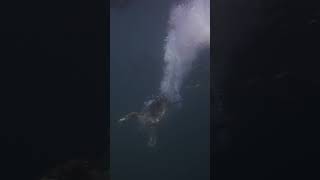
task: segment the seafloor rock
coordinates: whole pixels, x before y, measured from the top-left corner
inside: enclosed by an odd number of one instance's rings
[[[70,160],[63,164],[59,165],[55,168],[51,169],[46,176],[43,177],[39,180],[110,180],[109,175],[104,165],[103,165],[99,162],[93,162],[81,160]]]

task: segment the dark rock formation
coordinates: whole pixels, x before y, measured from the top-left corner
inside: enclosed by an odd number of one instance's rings
[[[82,160],[70,160],[50,170],[49,170],[48,174],[41,178],[40,180],[106,180],[110,179],[109,174],[105,167],[105,164],[101,162],[88,161]]]

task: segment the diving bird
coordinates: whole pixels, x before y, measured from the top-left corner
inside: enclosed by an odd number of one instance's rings
[[[164,96],[157,96],[157,97],[145,103],[145,105],[141,112],[132,112],[128,114],[119,120],[119,122],[122,122],[130,120],[136,120],[146,128],[149,135],[149,139],[148,144],[150,146],[154,146],[156,143],[156,129],[160,121],[164,118],[167,111],[169,102],[167,98]]]

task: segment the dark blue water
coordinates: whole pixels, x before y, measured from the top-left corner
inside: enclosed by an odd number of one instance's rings
[[[116,122],[125,114],[132,111],[139,111],[150,95],[157,94],[162,76],[163,64],[162,58],[163,54],[164,39],[166,35],[168,17],[173,1],[168,0],[158,1],[140,0],[142,1],[134,1],[126,7],[121,9],[112,9],[110,16],[110,76],[111,148],[111,177],[115,180],[137,179],[142,180],[146,179],[159,180],[196,179],[200,180],[209,179],[210,172],[209,168],[210,160],[210,126],[209,112],[210,106],[210,90],[209,51],[204,51],[198,58],[192,71],[186,79],[185,84],[182,90],[183,102],[181,107],[173,107],[169,112],[168,118],[163,121],[158,130],[158,143],[154,148],[147,147],[147,138],[140,127],[133,123],[121,125]],[[199,87],[194,86],[199,83]]]

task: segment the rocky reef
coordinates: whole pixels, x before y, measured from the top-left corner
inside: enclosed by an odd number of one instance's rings
[[[49,170],[47,174],[39,180],[109,180],[110,178],[109,172],[106,168],[105,163],[101,162],[94,161],[76,160],[70,160],[58,165],[54,168]]]

